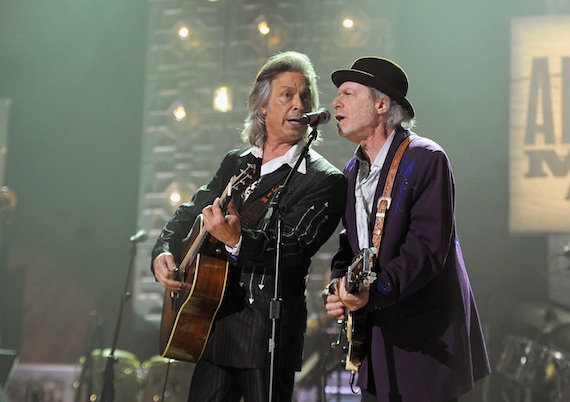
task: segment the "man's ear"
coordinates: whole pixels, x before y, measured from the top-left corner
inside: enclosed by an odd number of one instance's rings
[[[375,100],[376,108],[377,112],[379,115],[384,114],[388,112],[390,107],[390,99],[387,97],[380,97]]]

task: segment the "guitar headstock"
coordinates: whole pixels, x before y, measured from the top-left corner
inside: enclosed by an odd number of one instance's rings
[[[232,177],[232,178],[228,184],[227,191],[228,198],[234,194],[238,194],[242,192],[258,178],[257,171],[257,165],[248,163],[245,169],[244,168],[240,169],[240,173]]]
[[[376,278],[376,273],[372,271],[377,250],[373,247],[363,249],[354,257],[347,271],[346,290],[350,293],[356,294],[365,287],[370,285]]]

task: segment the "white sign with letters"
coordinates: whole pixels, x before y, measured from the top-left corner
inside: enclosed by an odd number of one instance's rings
[[[512,233],[570,233],[570,41],[570,16],[545,16],[513,19],[511,25],[511,57],[510,142],[510,209],[509,226]]]

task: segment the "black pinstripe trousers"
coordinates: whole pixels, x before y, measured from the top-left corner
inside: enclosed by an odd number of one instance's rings
[[[193,373],[188,402],[240,402],[243,396],[243,402],[267,402],[269,398],[269,369],[247,369],[219,366],[205,360],[200,360],[196,365]],[[275,402],[290,402],[292,398],[295,371],[285,373],[281,372],[274,383],[276,388]]]

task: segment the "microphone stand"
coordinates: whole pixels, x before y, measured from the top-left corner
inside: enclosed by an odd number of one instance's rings
[[[134,236],[130,238],[131,246],[131,253],[125,282],[124,291],[120,301],[120,305],[114,335],[113,342],[106,363],[103,375],[103,384],[102,386],[100,402],[114,402],[115,395],[114,380],[114,365],[117,360],[114,356],[118,340],[121,325],[124,306],[125,301],[131,298],[130,285],[130,280],[136,254],[136,250],[137,242],[142,240]]]
[[[275,261],[274,286],[274,292],[269,307],[269,315],[272,322],[271,329],[271,337],[269,340],[270,362],[269,385],[269,402],[276,400],[276,391],[275,382],[277,374],[278,360],[278,348],[279,344],[278,333],[278,326],[281,315],[282,304],[280,284],[281,241],[282,235],[282,217],[279,205],[282,195],[287,188],[293,176],[297,171],[300,164],[307,156],[311,143],[317,138],[317,128],[319,121],[314,122],[316,123],[309,125],[312,129],[307,142],[297,160],[292,170],[290,171],[282,185],[280,185],[269,204],[267,212],[265,216],[263,230],[265,231],[275,211],[277,211],[277,231]]]
[[[93,379],[96,369],[93,358],[93,351],[97,348],[102,351],[103,343],[101,329],[102,324],[97,315],[96,311],[92,311],[89,316],[95,319],[95,326],[90,325],[91,331],[90,330],[89,340],[85,355],[85,359],[82,365],[82,370],[79,379],[79,384],[76,392],[74,402],[80,402],[83,400],[88,400],[89,396],[93,394]]]

